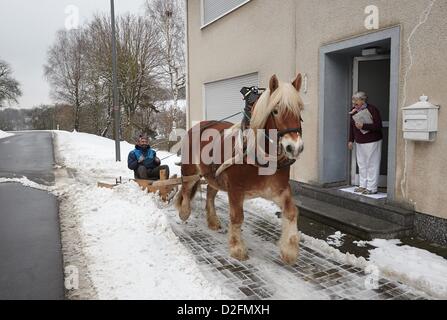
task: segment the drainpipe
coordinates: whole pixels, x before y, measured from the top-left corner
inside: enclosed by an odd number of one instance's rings
[[[188,131],[191,127],[190,120],[191,120],[190,113],[190,103],[189,105],[190,97],[189,72],[189,43],[188,36],[189,32],[188,27],[189,29],[188,20],[188,0],[184,0],[185,16],[185,44],[184,42],[185,50],[185,69],[186,77],[185,84],[186,106],[186,123],[187,129]]]

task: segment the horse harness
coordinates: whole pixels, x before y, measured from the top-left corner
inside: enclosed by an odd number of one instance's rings
[[[243,87],[240,91],[244,98],[245,103],[245,107],[243,111],[244,116],[241,124],[241,128],[243,131],[249,128],[250,126],[251,117],[253,108],[261,95],[266,89],[254,86],[252,87]],[[278,126],[276,122],[274,111],[270,115],[278,132],[277,137],[277,141],[278,149],[277,153],[280,157],[277,168],[278,170],[292,166],[296,161],[296,159],[288,159],[284,154],[282,146],[279,142],[279,140],[289,133],[298,133],[302,138],[303,132],[302,127],[290,128],[282,130],[279,130]],[[259,163],[255,155],[256,166],[261,167],[268,167],[268,164],[263,165]],[[268,134],[266,134],[266,138],[270,141],[272,141]],[[302,117],[299,121],[303,122]]]

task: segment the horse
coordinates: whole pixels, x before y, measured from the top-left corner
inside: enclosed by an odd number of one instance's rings
[[[280,255],[285,264],[294,264],[297,259],[300,239],[297,226],[298,218],[298,209],[294,203],[291,188],[289,184],[290,176],[290,166],[279,167],[272,175],[259,175],[259,165],[251,163],[234,164],[216,176],[219,167],[215,163],[209,164],[199,159],[193,164],[194,153],[192,149],[193,132],[198,129],[201,136],[204,128],[211,128],[220,132],[231,129],[233,124],[228,122],[212,121],[204,121],[191,128],[185,138],[188,154],[188,159],[182,159],[181,171],[183,177],[198,175],[204,178],[207,183],[206,202],[206,216],[209,229],[217,231],[221,228],[221,223],[216,213],[214,201],[218,191],[228,192],[230,221],[228,233],[230,256],[238,260],[243,261],[248,259],[247,249],[242,238],[241,229],[244,219],[243,204],[245,199],[262,198],[272,201],[282,209],[282,233],[279,241]],[[262,129],[278,131],[278,146],[275,150],[278,154],[278,159],[283,158],[294,162],[303,151],[304,147],[301,128],[303,103],[299,93],[303,81],[300,73],[292,83],[280,82],[275,74],[269,80],[269,88],[264,91],[255,105],[249,127],[254,130]],[[191,202],[201,184],[200,180],[184,181],[175,200],[175,204],[181,220],[187,221],[191,213]],[[214,143],[216,139],[225,139],[224,135],[210,139],[200,139],[200,152]],[[222,156],[222,162],[228,161]]]

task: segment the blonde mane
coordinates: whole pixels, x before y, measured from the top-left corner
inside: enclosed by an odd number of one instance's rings
[[[280,82],[278,88],[270,95],[270,89],[266,90],[260,97],[255,106],[250,123],[250,127],[253,129],[263,129],[265,126],[268,118],[275,109],[282,115],[287,114],[299,118],[304,105],[298,92],[292,84]]]

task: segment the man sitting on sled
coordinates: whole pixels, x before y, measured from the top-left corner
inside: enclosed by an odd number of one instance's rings
[[[128,158],[128,168],[134,171],[136,179],[149,180],[160,180],[160,170],[166,170],[166,176],[169,177],[169,166],[161,166],[161,162],[159,158],[157,158],[156,153],[149,145],[147,136],[140,135],[135,149],[130,152]]]

